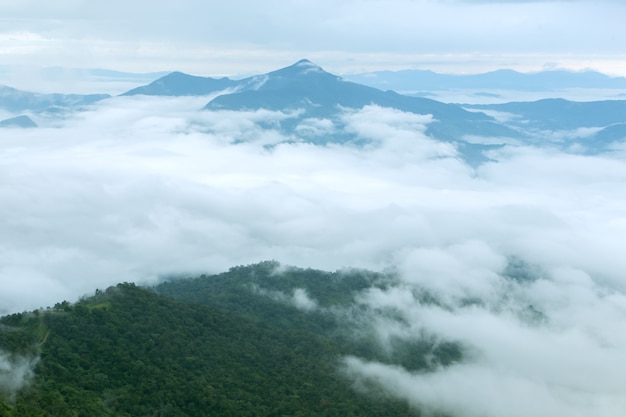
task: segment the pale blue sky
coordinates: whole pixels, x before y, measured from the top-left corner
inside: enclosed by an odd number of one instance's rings
[[[360,72],[381,69],[422,68],[445,72],[478,72],[505,67],[526,71],[540,70],[547,67],[561,67],[575,69],[591,68],[612,74],[626,75],[626,26],[622,23],[626,12],[626,2],[614,0],[526,1],[496,0],[344,0],[340,2],[327,0],[258,1],[234,0],[223,2],[200,0],[161,1],[77,0],[2,0],[0,4],[0,59],[3,64],[24,64],[40,66],[101,67],[138,72],[177,70],[204,75],[231,75],[264,72],[306,57],[336,73]]]

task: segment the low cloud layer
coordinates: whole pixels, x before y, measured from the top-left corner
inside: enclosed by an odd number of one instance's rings
[[[592,157],[527,147],[505,147],[491,154],[494,161],[473,169],[461,161],[453,147],[423,135],[430,118],[374,107],[344,113],[348,129],[371,143],[362,148],[351,145],[313,146],[293,138],[287,143],[271,122],[294,116],[279,112],[198,112],[206,98],[115,98],[63,121],[60,127],[2,131],[0,150],[0,313],[50,306],[122,281],[155,282],[167,275],[220,272],[232,266],[270,259],[297,266],[333,269],[349,266],[379,270],[394,266],[403,281],[387,291],[364,293],[358,301],[372,310],[394,308],[405,321],[385,328],[397,337],[410,338],[425,331],[444,340],[458,341],[472,353],[463,362],[429,374],[413,374],[400,368],[347,357],[344,370],[356,381],[369,381],[412,404],[457,416],[586,415],[619,416],[625,407],[626,339],[621,329],[626,318],[626,259],[622,254],[626,241],[626,164],[621,153]],[[441,298],[441,306],[422,304],[414,295],[419,287]],[[292,301],[305,309],[315,305],[306,293],[294,293]],[[330,121],[309,120],[303,129],[334,129]]]
[[[626,296],[595,281],[583,271],[566,268],[535,270],[530,279],[509,276],[504,260],[480,244],[471,244],[440,251],[421,251],[411,255],[410,268],[403,272],[404,282],[386,290],[369,290],[359,301],[372,315],[371,322],[382,346],[388,345],[391,338],[408,341],[429,333],[440,340],[461,343],[466,357],[459,363],[430,372],[411,373],[401,367],[379,363],[369,363],[354,357],[346,358],[344,372],[362,389],[371,384],[418,407],[455,416],[584,416],[589,415],[620,416],[626,404],[626,396],[621,388],[626,381],[623,364],[626,359],[626,339],[620,330],[626,308]],[[417,296],[424,288],[436,297],[439,303],[426,303]],[[396,319],[382,318],[380,311],[393,311]],[[424,270],[424,264],[435,265],[429,270]]]
[[[12,399],[17,392],[28,384],[33,374],[33,369],[38,359],[12,355],[0,350],[0,396]]]

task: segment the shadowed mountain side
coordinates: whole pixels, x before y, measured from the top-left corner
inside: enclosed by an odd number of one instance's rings
[[[593,137],[593,141],[598,144],[610,144],[617,141],[622,141],[626,140],[626,123],[619,123],[614,125],[609,126],[596,133]]]
[[[626,121],[626,101],[575,102],[562,99],[546,99],[533,102],[515,102],[502,104],[474,105],[449,104],[422,97],[412,97],[351,82],[328,72],[308,60],[302,60],[292,65],[275,71],[241,80],[219,79],[196,77],[180,73],[172,73],[147,86],[141,87],[124,94],[179,95],[204,95],[230,89],[230,93],[219,95],[205,105],[204,110],[227,110],[236,111],[265,109],[290,112],[288,116],[270,126],[261,126],[280,130],[285,136],[318,144],[368,141],[346,127],[345,109],[359,109],[371,105],[399,110],[408,113],[433,116],[425,133],[433,138],[454,143],[466,162],[477,165],[486,160],[483,152],[510,142],[510,138],[540,145],[547,143],[554,145],[560,142],[566,147],[578,142],[590,151],[602,151],[613,141],[622,139],[619,128],[607,128]],[[514,79],[530,77],[537,82],[550,82],[560,74],[569,80],[582,77],[589,82],[618,81],[597,73],[568,73],[564,75],[558,70],[531,76],[506,70],[481,75],[486,79]],[[320,131],[308,129],[307,120],[320,119],[333,128]],[[596,137],[587,129],[576,131],[580,128],[607,129]],[[482,77],[477,75],[472,79],[480,81]]]
[[[4,128],[8,127],[21,128],[34,128],[38,127],[36,123],[29,117],[25,115],[21,115],[16,117],[11,118],[0,121],[0,127]]]
[[[588,102],[576,102],[558,98],[559,99],[546,99],[533,102],[515,102],[500,104],[478,105],[469,105],[465,107],[482,110],[494,110],[514,114],[519,117],[511,119],[508,123],[520,125],[526,128],[531,127],[544,130],[553,130],[574,129],[584,127],[603,127],[618,123],[626,122],[626,101],[618,100],[612,100]]]
[[[179,72],[173,72],[145,86],[138,87],[122,94],[122,96],[139,95],[174,96],[200,96],[209,94],[239,85],[239,81],[232,80],[226,77],[217,79],[217,78],[193,76]]]
[[[25,91],[5,86],[0,86],[0,108],[10,112],[17,113],[25,111],[41,112],[51,107],[78,107],[92,104],[110,97],[108,94],[90,94],[86,95],[74,94],[60,94],[56,93],[50,94],[43,94]]]

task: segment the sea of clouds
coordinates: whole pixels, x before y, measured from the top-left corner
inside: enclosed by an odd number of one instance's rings
[[[364,146],[333,144],[317,146],[283,135],[271,125],[294,114],[267,111],[221,112],[198,111],[210,98],[168,98],[118,97],[35,130],[5,129],[0,134],[0,314],[54,305],[124,281],[153,284],[165,276],[221,272],[233,266],[274,259],[284,264],[332,270],[349,266],[377,270],[393,267],[400,274],[401,283],[384,291],[370,291],[357,301],[375,312],[393,308],[405,324],[380,322],[380,337],[415,337],[425,331],[462,344],[471,354],[463,362],[428,373],[412,373],[399,367],[345,357],[344,372],[356,382],[368,381],[418,407],[457,416],[621,416],[626,408],[626,296],[626,256],[626,166],[623,149],[599,157],[563,153],[550,147],[506,146],[489,154],[493,160],[474,168],[462,161],[453,145],[427,137],[424,131],[433,118],[372,106],[343,112],[347,129],[369,143]],[[513,259],[533,270],[530,279],[514,280],[508,273]],[[323,133],[335,127],[327,120],[306,120],[301,128]],[[423,304],[414,296],[420,287],[442,299],[440,305]],[[529,320],[529,305],[542,320]]]

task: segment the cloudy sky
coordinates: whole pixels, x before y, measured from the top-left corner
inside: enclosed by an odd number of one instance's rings
[[[356,381],[369,381],[414,405],[457,417],[536,416],[622,416],[626,405],[626,338],[623,329],[626,318],[626,199],[626,146],[617,143],[606,155],[587,156],[546,147],[508,146],[491,153],[492,161],[475,168],[464,163],[453,146],[423,134],[433,117],[368,106],[345,111],[341,116],[348,130],[369,143],[366,147],[336,144],[321,146],[285,140],[270,122],[292,116],[282,112],[197,111],[211,98],[116,97],[55,121],[36,114],[39,129],[3,129],[0,138],[0,314],[53,305],[123,281],[152,283],[166,276],[220,272],[237,265],[272,259],[299,267],[397,269],[402,283],[388,291],[367,293],[358,301],[375,312],[393,308],[408,325],[371,321],[385,331],[410,339],[425,331],[466,345],[476,355],[457,365],[428,374],[412,374],[401,368],[345,357],[345,372]],[[182,0],[176,2],[58,1],[0,1],[0,65],[101,67],[141,72],[177,69],[204,75],[257,73],[288,65],[304,55],[336,73],[386,68],[416,67],[457,72],[509,67],[532,70],[546,67],[593,68],[623,74],[626,4],[620,1],[361,1],[221,2]],[[510,260],[518,260],[535,272],[530,282],[514,283],[505,274]],[[425,288],[442,298],[442,308],[424,305],[414,298],[415,288]],[[522,314],[531,304],[546,320],[532,324]],[[330,120],[308,120],[304,129],[334,129]],[[466,299],[481,299],[481,304],[466,306]]]
[[[179,70],[200,75],[240,75],[264,72],[287,65],[303,57],[313,60],[332,72],[343,74],[382,69],[418,68],[449,72],[478,72],[504,67],[527,71],[558,67],[577,69],[593,68],[612,74],[626,75],[626,26],[622,23],[626,12],[626,2],[615,0],[349,0],[342,1],[316,0],[261,1],[237,0],[222,2],[198,0],[163,1],[79,0],[2,0],[0,4],[0,57],[3,65],[95,67],[137,72]]]

